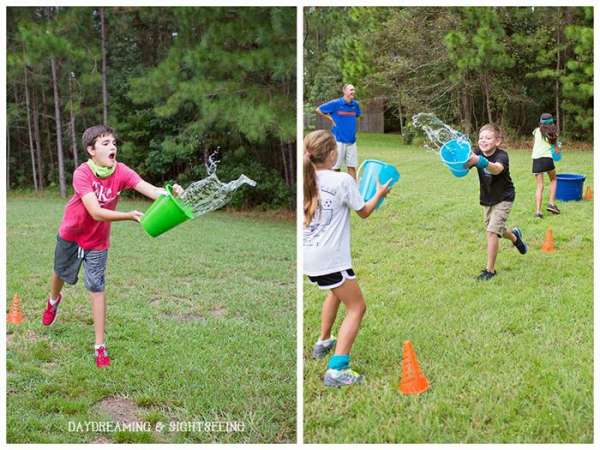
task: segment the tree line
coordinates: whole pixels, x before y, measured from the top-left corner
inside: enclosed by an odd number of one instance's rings
[[[305,103],[312,106],[326,99],[338,96],[342,83],[352,83],[358,87],[358,99],[385,97],[389,111],[403,135],[410,137],[414,134],[410,119],[415,112],[432,111],[467,133],[473,133],[486,122],[499,123],[508,135],[515,137],[530,134],[542,112],[550,112],[555,116],[563,136],[591,143],[593,132],[593,7],[434,7],[386,8],[348,7],[343,8],[307,8],[304,18]]]
[[[295,8],[242,8],[40,7],[22,8],[7,8],[7,188],[32,188],[40,190],[56,186],[64,198],[74,168],[89,157],[79,141],[84,128],[101,123],[108,124],[116,130],[119,142],[119,158],[151,182],[159,184],[174,180],[184,184],[207,175],[204,165],[210,155],[217,150],[220,161],[217,173],[225,181],[244,173],[259,182],[256,188],[246,190],[233,200],[237,206],[294,207],[296,179],[295,158],[296,122],[295,118],[296,60]]]

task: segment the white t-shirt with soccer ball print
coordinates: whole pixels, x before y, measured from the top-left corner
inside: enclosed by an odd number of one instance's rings
[[[319,188],[320,204],[309,226],[304,228],[303,237],[303,266],[305,275],[318,276],[350,269],[352,265],[350,246],[350,218],[351,210],[361,210],[365,205],[355,180],[349,174],[330,170],[317,170],[317,183]]]

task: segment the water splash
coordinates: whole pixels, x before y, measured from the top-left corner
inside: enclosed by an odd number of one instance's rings
[[[420,129],[425,133],[427,140],[425,147],[437,152],[443,145],[452,140],[455,140],[465,142],[470,146],[470,142],[468,136],[454,129],[443,122],[432,113],[418,113],[413,116],[412,120],[414,127]]]
[[[217,164],[220,162],[217,158],[218,153],[221,147],[217,147],[217,151],[214,152],[210,155],[209,155],[207,163],[205,164],[207,171],[207,175],[211,175],[216,172]]]
[[[201,180],[195,182],[188,186],[180,197],[181,201],[193,211],[194,218],[225,206],[231,199],[235,191],[245,184],[255,187],[257,182],[242,174],[239,178],[228,183],[224,183],[219,180],[216,173],[218,161],[215,152],[209,156],[206,166],[208,176]]]

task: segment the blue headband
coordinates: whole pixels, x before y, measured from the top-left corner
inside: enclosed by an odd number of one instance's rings
[[[540,123],[545,124],[550,124],[554,123],[554,119],[552,118],[545,118],[547,119],[542,119],[541,118]]]

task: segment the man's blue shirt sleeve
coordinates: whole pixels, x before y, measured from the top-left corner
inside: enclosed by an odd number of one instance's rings
[[[333,114],[337,109],[337,104],[338,100],[334,99],[319,106],[319,109],[322,113],[327,114]]]

